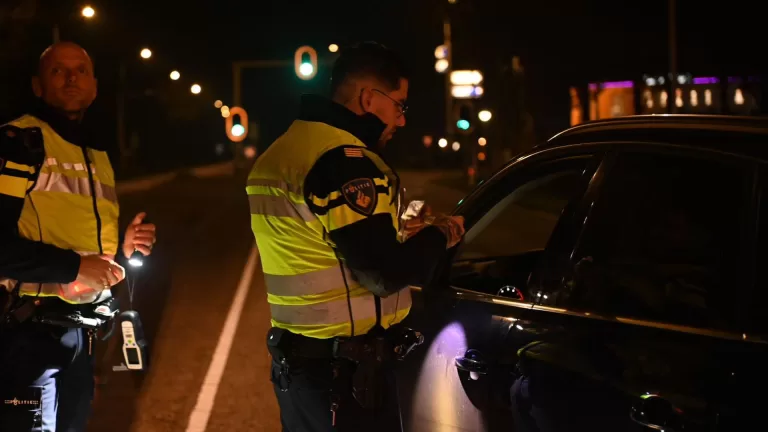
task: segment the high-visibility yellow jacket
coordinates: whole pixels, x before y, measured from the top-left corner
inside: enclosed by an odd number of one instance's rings
[[[296,120],[283,135],[268,148],[257,160],[249,176],[246,189],[250,204],[251,224],[261,258],[272,317],[272,325],[299,334],[320,339],[365,334],[377,324],[376,302],[380,302],[380,323],[383,329],[400,322],[407,316],[411,306],[410,290],[404,289],[393,295],[376,299],[373,293],[363,286],[338,254],[328,236],[329,232],[359,222],[367,217],[383,213],[391,214],[394,227],[397,232],[400,210],[399,183],[390,167],[358,137],[343,129],[318,121]],[[342,146],[351,157],[369,158],[385,174],[380,178],[362,179],[326,196],[307,196],[304,189],[306,176],[319,158],[327,152]],[[349,199],[348,205],[328,206],[328,202]],[[328,212],[314,213],[313,208],[329,208]]]
[[[73,251],[79,255],[102,254],[114,257],[118,246],[118,207],[113,170],[106,152],[86,147],[67,141],[48,123],[33,115],[24,115],[0,129],[0,133],[5,133],[4,145],[18,148],[0,148],[0,157],[5,155],[0,166],[0,194],[5,200],[16,199],[23,202],[17,224],[18,237],[54,246],[63,251]],[[111,296],[110,290],[96,292],[73,280],[77,273],[76,268],[65,278],[71,280],[26,280],[11,274],[1,274],[0,276],[17,279],[20,283],[19,294],[23,296],[56,296],[69,303],[88,303]],[[6,262],[0,264],[14,272],[15,266]],[[36,141],[43,151],[35,154]],[[21,153],[27,154],[17,159],[12,156]],[[23,138],[13,137],[21,131]]]

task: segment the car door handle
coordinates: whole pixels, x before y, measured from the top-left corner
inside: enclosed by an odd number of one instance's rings
[[[674,405],[667,400],[655,394],[647,394],[640,397],[640,400],[632,406],[630,413],[631,420],[645,427],[666,432],[679,432],[683,430],[683,423],[679,410],[674,407]]]
[[[455,357],[455,364],[456,368],[462,371],[479,374],[486,374],[488,370],[488,366],[481,353],[477,350],[473,349],[466,350],[465,356]]]

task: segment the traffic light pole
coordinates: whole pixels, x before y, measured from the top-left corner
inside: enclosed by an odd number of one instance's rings
[[[443,43],[446,48],[447,54],[448,67],[444,73],[445,77],[445,130],[446,138],[449,142],[452,140],[453,130],[452,123],[453,113],[451,87],[451,72],[453,68],[451,34],[451,26],[447,11],[446,12],[443,24],[443,33],[444,39]]]

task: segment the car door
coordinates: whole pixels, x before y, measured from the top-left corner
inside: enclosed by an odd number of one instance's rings
[[[518,429],[537,431],[593,430],[608,431],[633,430],[700,431],[742,430],[759,416],[755,400],[764,400],[766,345],[753,326],[754,262],[757,198],[755,177],[756,165],[752,160],[717,153],[657,145],[621,145],[619,151],[607,158],[605,180],[590,207],[575,247],[565,260],[545,263],[530,279],[542,295],[534,308],[558,317],[564,328],[521,349],[519,375],[513,388],[512,402]]]
[[[457,211],[466,218],[466,236],[461,245],[450,252],[434,281],[427,288],[414,290],[414,305],[407,324],[425,334],[427,342],[408,357],[399,372],[399,396],[405,431],[457,431],[510,430],[509,390],[514,380],[513,371],[516,361],[516,348],[498,343],[507,338],[516,318],[511,314],[498,315],[494,299],[513,304],[522,314],[532,306],[532,294],[525,289],[528,277],[545,253],[553,234],[572,217],[601,160],[599,148],[586,148],[545,150],[523,157],[495,176],[461,203]]]

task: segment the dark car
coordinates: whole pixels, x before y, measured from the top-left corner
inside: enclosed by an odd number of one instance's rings
[[[713,431],[768,430],[768,260],[768,119],[715,116],[671,116],[631,116],[573,127],[512,161],[459,204],[455,213],[465,216],[467,231],[464,241],[450,252],[431,283],[414,291],[410,326],[425,333],[427,342],[402,364],[399,389],[405,431]]]

